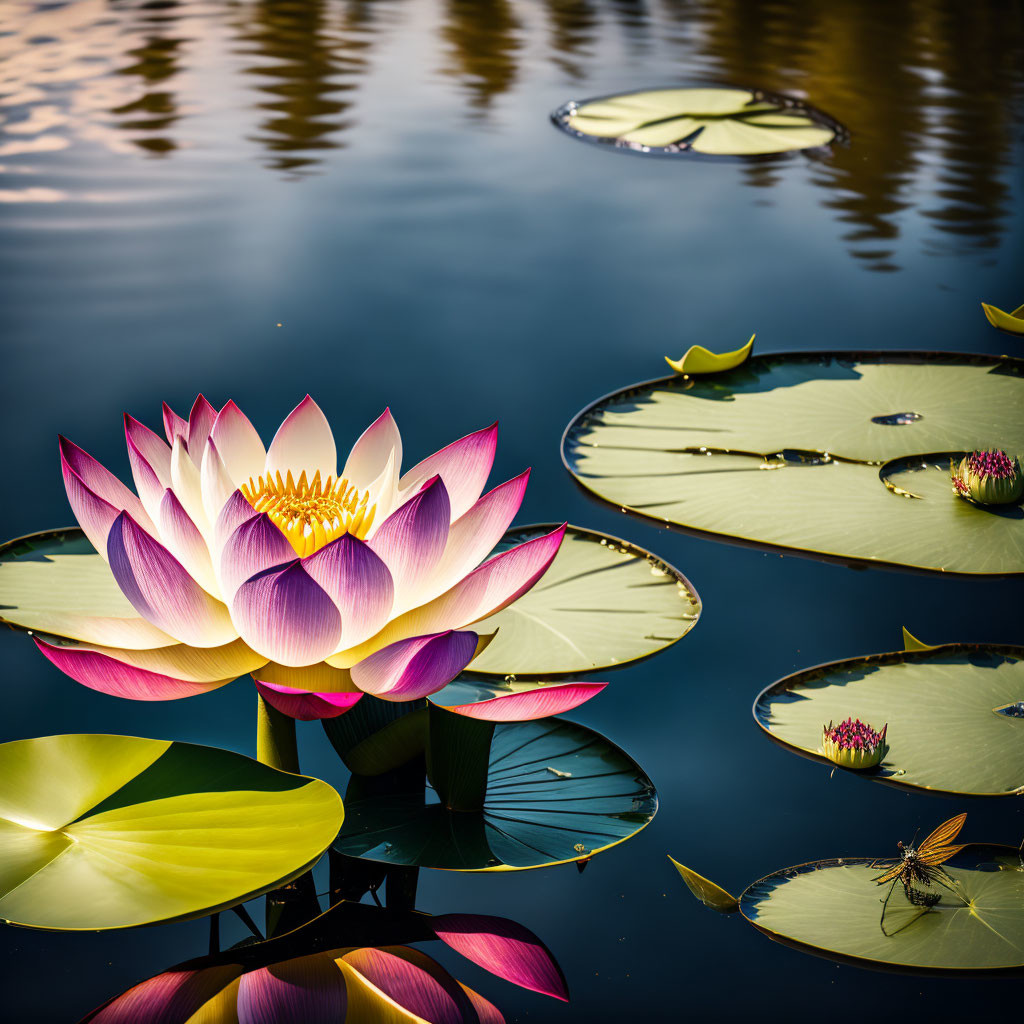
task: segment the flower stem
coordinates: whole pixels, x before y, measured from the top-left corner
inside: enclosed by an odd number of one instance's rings
[[[283,771],[299,774],[299,766],[294,719],[284,714],[265,701],[262,695],[257,694],[258,705],[257,712],[257,759],[262,763]]]

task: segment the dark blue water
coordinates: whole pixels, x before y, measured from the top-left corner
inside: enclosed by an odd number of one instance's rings
[[[980,299],[1011,310],[1021,302],[1024,15],[1019,4],[943,2],[643,2],[459,0],[7,3],[0,18],[0,139],[4,340],[0,442],[4,481],[0,534],[6,537],[70,523],[55,447],[61,431],[127,478],[120,412],[157,424],[161,399],[183,410],[200,389],[217,405],[234,397],[266,436],[307,390],[323,405],[342,445],[390,403],[413,459],[498,417],[502,430],[494,481],[534,466],[521,521],[564,520],[628,537],[680,567],[702,593],[705,613],[695,631],[659,658],[612,674],[604,694],[572,715],[630,751],[658,785],[662,808],[650,828],[587,867],[488,876],[424,873],[420,908],[509,915],[540,934],[561,962],[573,996],[568,1006],[517,990],[458,960],[436,954],[516,1021],[794,1020],[996,1013],[1020,982],[921,979],[872,973],[801,955],[695,903],[664,856],[669,853],[734,891],[784,865],[826,856],[886,854],[897,840],[968,809],[967,839],[1018,843],[1024,830],[1020,800],[970,801],[912,795],[828,771],[770,744],[749,714],[756,692],[781,675],[818,662],[900,647],[902,624],[922,639],[1021,642],[1022,582],[957,580],[838,567],[663,531],[585,499],[559,464],[558,438],[574,411],[602,393],[657,374],[692,343],[734,349],[756,329],[759,349],[927,348],[1020,353],[1019,343],[984,322]],[[567,99],[681,80],[748,84],[800,94],[851,128],[852,143],[826,160],[751,164],[644,159],[580,144],[552,128],[546,114]],[[255,753],[253,689],[241,682],[205,696],[156,706],[122,701],[81,688],[45,663],[22,634],[0,633],[4,701],[0,739],[73,731],[117,732],[204,742]],[[205,921],[114,934],[60,935],[1,928],[4,1016],[14,1020],[69,1021],[134,982],[206,949]],[[316,723],[301,727],[303,770],[342,784],[337,761]]]

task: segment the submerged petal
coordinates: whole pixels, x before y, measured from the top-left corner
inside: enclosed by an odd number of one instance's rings
[[[496,449],[498,424],[488,427],[465,436],[428,457],[412,468],[399,481],[400,493],[407,494],[433,476],[441,475],[449,496],[453,521],[470,509],[480,496],[492,466]]]
[[[386,700],[402,701],[422,698],[443,688],[459,674],[476,654],[478,635],[471,631],[448,631],[432,635],[420,636],[396,642],[370,655],[350,668],[352,680],[360,689]]]
[[[341,616],[333,601],[296,559],[285,566],[266,570],[243,583],[235,593],[231,606],[232,616],[241,635],[251,647],[271,660],[287,666],[303,666],[320,662],[335,649],[341,633]]]
[[[598,682],[571,682],[538,686],[533,689],[502,694],[486,700],[458,705],[440,704],[447,710],[467,717],[485,721],[500,722],[526,721],[562,714],[579,706],[603,690],[609,684]]]
[[[108,560],[118,585],[139,614],[170,635],[185,643],[199,647],[214,647],[228,643],[238,637],[226,606],[206,592],[189,574],[167,549],[142,530],[127,513],[121,512],[111,528],[107,543]]]
[[[335,441],[328,422],[316,402],[308,395],[286,418],[278,430],[267,453],[266,471],[272,473],[280,472],[283,478],[290,470],[296,480],[304,470],[311,480],[318,471],[323,480],[335,476],[337,469],[337,455]]]
[[[319,693],[294,689],[289,687],[263,681],[256,678],[255,683],[257,690],[273,707],[292,718],[303,721],[310,721],[338,717],[353,707],[363,696],[362,692]]]
[[[256,429],[233,400],[229,400],[217,415],[210,435],[218,450],[231,480],[236,486],[252,478],[257,478],[263,473],[266,460],[266,450]]]

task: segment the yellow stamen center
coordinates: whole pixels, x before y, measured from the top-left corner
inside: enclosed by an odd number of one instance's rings
[[[304,471],[296,482],[289,471],[284,479],[279,471],[272,475],[268,473],[241,486],[242,494],[257,512],[265,512],[282,531],[300,558],[309,555],[348,532],[362,540],[371,528],[376,510],[375,504],[369,504],[369,493],[358,489],[343,478],[336,481],[330,476],[323,484],[318,470],[309,483]]]

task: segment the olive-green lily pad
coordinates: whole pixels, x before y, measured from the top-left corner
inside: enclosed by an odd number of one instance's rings
[[[701,601],[694,587],[678,570],[636,545],[609,535],[569,526],[554,561],[537,584],[508,608],[472,626],[482,634],[498,632],[492,642],[470,665],[471,672],[495,675],[563,675],[610,667],[643,658],[673,644],[694,627],[700,615]],[[551,531],[557,524],[540,524],[511,529],[496,548],[496,553]]]
[[[895,352],[891,353],[801,353],[752,357],[738,368],[708,377],[671,377],[637,385],[603,398],[579,413],[563,439],[563,461],[584,487],[618,507],[685,528],[852,561],[909,566],[955,574],[1024,574],[1024,510],[1019,504],[983,508],[955,497],[949,479],[949,461],[965,451],[993,446],[1024,453],[1024,361],[1003,357]]]
[[[132,649],[153,649],[178,642],[140,617],[118,586],[107,564],[77,527],[44,531],[10,541],[0,546],[0,621],[17,628],[94,642],[101,638],[106,645]]]
[[[803,755],[832,764],[822,753],[822,725],[857,717],[879,731],[887,723],[888,752],[879,767],[856,773],[899,786],[970,795],[1003,796],[1024,794],[1024,719],[1006,711],[1024,703],[1024,648],[995,645],[951,644],[869,656],[822,665],[786,677],[761,692],[754,706],[755,719],[773,739]]]
[[[551,114],[556,125],[575,137],[648,153],[670,154],[695,153],[718,156],[749,156],[775,154],[825,146],[846,133],[835,121],[798,100],[755,90],[715,87],[644,90],[566,104]]]
[[[931,909],[911,904],[897,883],[885,911],[886,935],[881,928],[882,901],[889,886],[879,887],[874,880],[892,860],[861,858],[822,860],[778,871],[750,885],[739,897],[743,916],[771,938],[798,945],[809,952],[871,966],[941,973],[1024,969],[1024,866],[1019,851],[1010,846],[970,844],[943,866],[960,894],[938,886],[925,890],[941,897]]]
[[[587,727],[555,718],[495,725],[486,760],[486,790],[481,810],[447,810],[431,787],[424,791],[422,781],[396,789],[387,779],[353,776],[346,795],[346,821],[333,847],[341,853],[388,864],[466,871],[499,871],[541,867],[587,859],[632,837],[649,823],[658,808],[654,786],[639,766],[619,748]],[[454,728],[471,732],[482,724],[450,714]],[[458,782],[471,787],[475,780],[460,778]]]
[[[28,927],[62,930],[101,930],[199,916],[240,903],[294,879],[315,862],[334,838],[343,819],[342,803],[336,791],[321,781],[282,772],[230,751],[185,743],[111,735],[73,734],[12,741],[0,746],[0,919]]]

